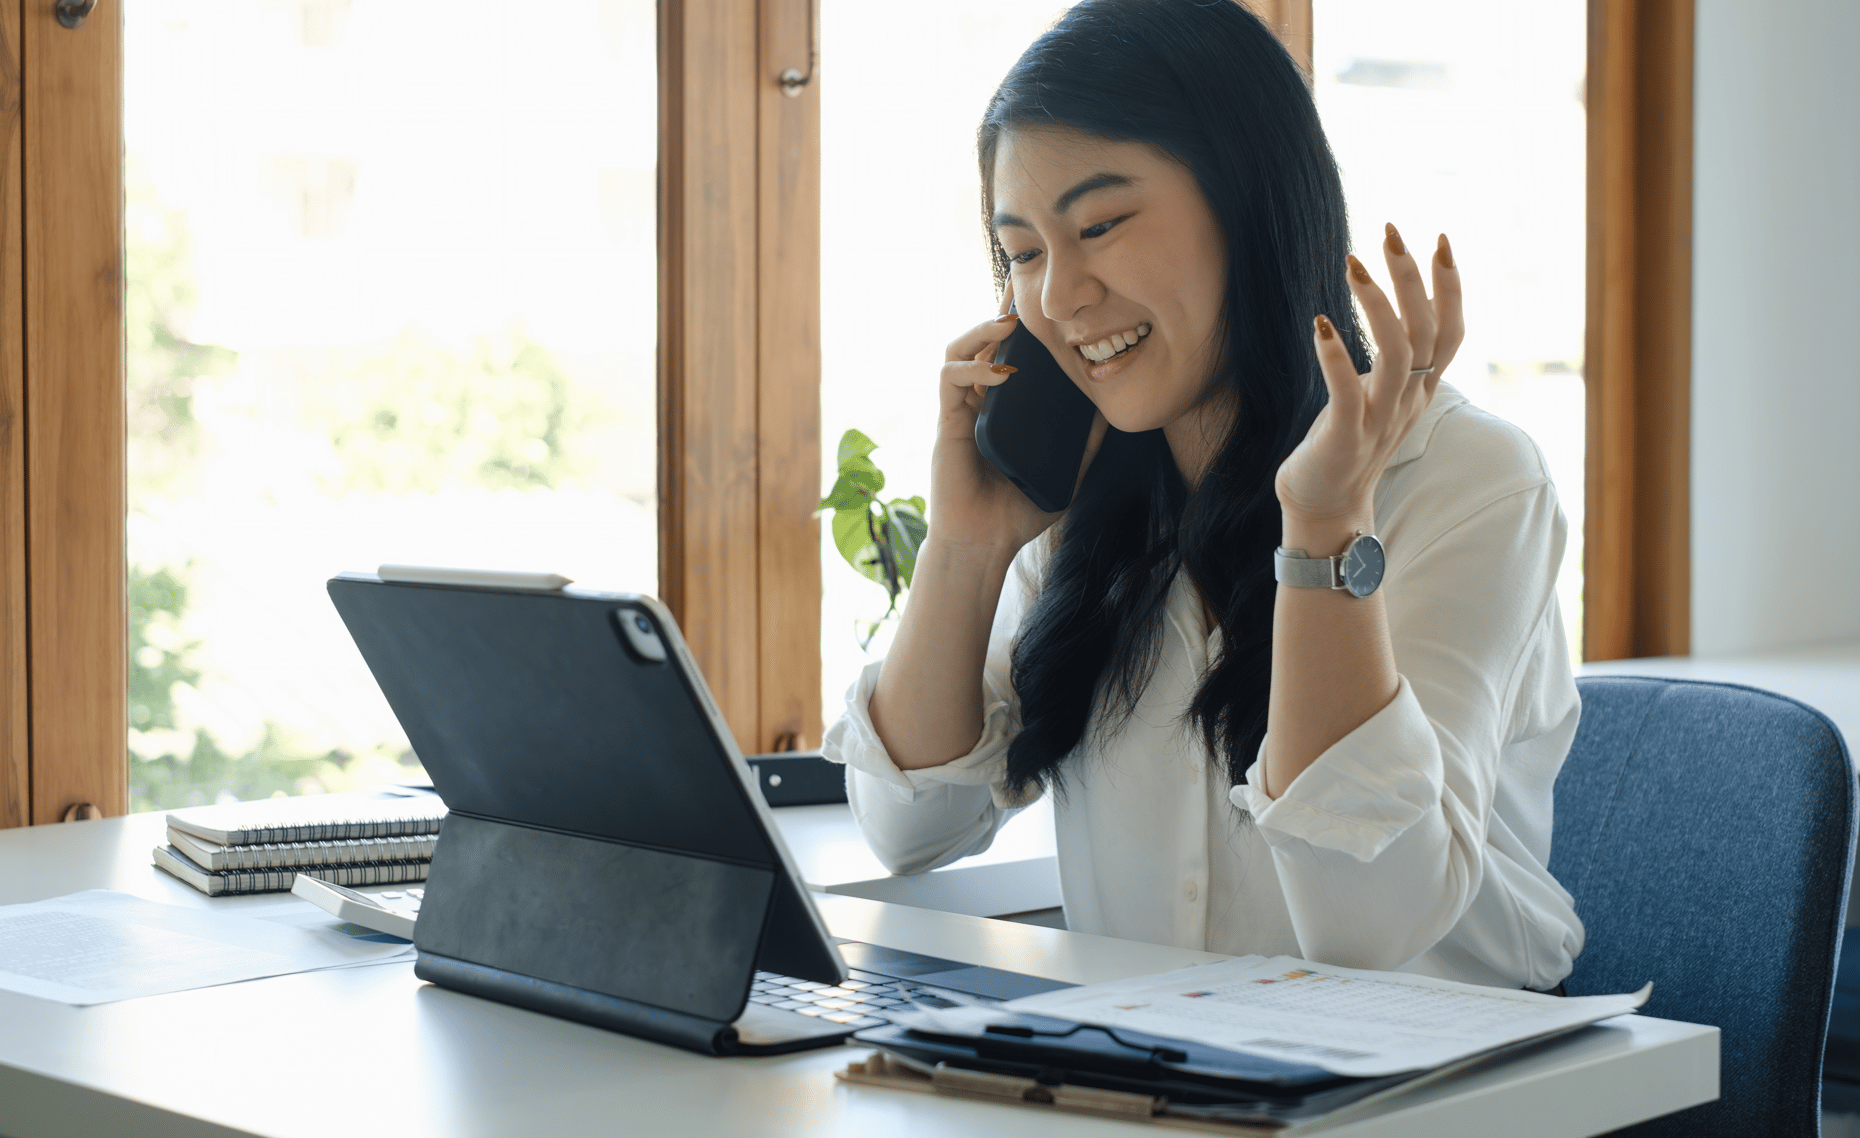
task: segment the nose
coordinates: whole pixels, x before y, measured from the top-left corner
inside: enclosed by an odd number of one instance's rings
[[[1048,250],[1041,291],[1042,312],[1050,321],[1063,322],[1074,318],[1087,307],[1103,299],[1105,292],[1103,285],[1090,271],[1085,257],[1071,250],[1057,252]]]

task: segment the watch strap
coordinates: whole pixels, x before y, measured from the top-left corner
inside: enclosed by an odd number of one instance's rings
[[[1344,587],[1341,577],[1341,556],[1324,558],[1308,558],[1303,550],[1279,548],[1274,553],[1275,578],[1280,584],[1297,587],[1335,589]]]

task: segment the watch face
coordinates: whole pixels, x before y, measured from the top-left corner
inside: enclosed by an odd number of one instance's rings
[[[1384,576],[1385,568],[1385,552],[1379,540],[1371,535],[1359,535],[1346,550],[1342,568],[1342,575],[1346,589],[1356,597],[1366,597],[1375,591]]]

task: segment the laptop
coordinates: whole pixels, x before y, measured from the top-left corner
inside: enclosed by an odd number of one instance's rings
[[[438,985],[709,1054],[766,1054],[834,1044],[853,1032],[886,1023],[888,1007],[1011,999],[1068,984],[830,936],[759,790],[668,610],[651,596],[577,589],[554,576],[383,566],[378,574],[343,573],[328,581],[329,595],[449,811],[419,903],[416,975]]]

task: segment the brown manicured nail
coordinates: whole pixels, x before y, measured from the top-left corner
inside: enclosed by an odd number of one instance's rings
[[[996,374],[1005,375],[1009,375],[1015,373],[1018,369],[1010,365],[1000,364],[991,365],[990,370]]]
[[[1398,231],[1392,223],[1385,223],[1385,232],[1390,251],[1397,255],[1404,255],[1407,251]]]
[[[1018,314],[1014,313],[1008,313],[995,318],[995,322],[1002,323],[1011,323],[1019,320]]]
[[[1326,315],[1320,314],[1315,317],[1314,323],[1320,339],[1329,341],[1334,338],[1334,331],[1331,323]]]
[[[1437,259],[1442,266],[1448,268],[1454,268],[1455,266],[1449,243],[1444,233],[1439,236],[1437,251]]]
[[[1351,275],[1358,281],[1362,283],[1371,283],[1372,279],[1367,270],[1359,260],[1353,255],[1346,255],[1346,261]]]

